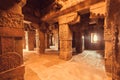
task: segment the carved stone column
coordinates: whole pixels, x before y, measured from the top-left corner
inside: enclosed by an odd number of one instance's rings
[[[2,6],[2,8],[0,5],[0,80],[9,80],[7,79],[16,80],[24,80],[24,67],[22,66],[23,62],[22,53],[23,48],[22,39],[24,35],[23,23],[23,19],[24,17],[22,13],[22,8],[25,3],[25,0],[21,0],[21,1],[14,0],[9,2],[9,0],[8,0],[7,4],[8,3],[11,5],[9,6],[5,4],[4,3],[4,2],[5,1],[1,1],[1,3],[3,2],[3,5],[5,5],[7,6]]]
[[[80,18],[78,17],[77,13],[70,13],[59,17],[59,32],[60,46],[60,58],[65,59],[63,60],[67,60],[71,59],[72,55],[72,33],[70,29],[68,24],[73,24],[78,22]]]

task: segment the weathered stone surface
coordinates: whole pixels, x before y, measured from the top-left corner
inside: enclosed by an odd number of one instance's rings
[[[71,32],[69,27],[68,24],[61,24],[59,27],[59,39],[62,40],[72,40],[72,35],[71,37],[72,33],[73,32]]]
[[[6,71],[10,69],[16,68],[16,67],[21,65],[22,63],[22,56],[19,54],[15,52],[8,52],[8,53],[0,55],[0,72],[2,72]]]
[[[0,36],[6,37],[4,36],[9,37],[7,36],[12,37],[23,37],[24,35],[24,33],[23,28],[19,29],[7,27],[0,27]]]
[[[61,40],[60,43],[60,58],[66,60],[67,60],[71,59],[72,55],[72,44],[71,40]]]
[[[65,60],[69,60],[72,56],[72,34],[68,25],[69,24],[60,24],[59,28],[59,32],[60,46],[60,58],[64,59]]]
[[[73,24],[78,23],[80,21],[80,17],[77,12],[71,12],[73,13],[69,13],[65,15],[59,17],[59,24],[67,24],[65,23]]]
[[[17,14],[10,12],[12,13],[5,12],[5,13],[2,11],[0,11],[0,27],[4,27],[17,28],[23,28],[23,15]],[[8,23],[9,23],[9,24],[8,25]]]
[[[119,0],[107,0],[107,10],[105,26],[105,37],[109,36],[109,37],[105,39],[105,43],[108,43],[106,44],[107,46],[105,48],[105,52],[107,56],[106,60],[107,64],[105,64],[110,66],[107,66],[111,68],[111,69],[110,73],[112,77],[113,80],[120,80],[120,67],[119,58],[120,54],[119,47],[120,49],[119,42],[119,30],[120,30],[119,28],[120,24],[119,19],[120,21],[120,17],[119,13],[120,14],[119,10],[120,10],[119,8],[120,2]],[[107,71],[107,67],[106,65],[106,69]],[[109,42],[109,46],[108,44]]]
[[[0,80],[24,80],[24,72],[25,74],[24,66],[20,66],[15,68],[14,68],[10,70],[0,73]]]
[[[0,5],[0,80],[24,80],[24,67],[21,67],[22,63],[23,65],[22,48],[23,50],[22,45],[23,47],[22,42],[22,37],[24,36],[23,23],[23,18],[24,16],[22,14],[22,5],[26,2],[24,2],[25,0],[20,1],[16,2],[18,0],[14,0],[10,2],[10,4],[10,5],[3,6],[3,7],[2,9]],[[11,2],[13,2],[13,4],[11,4]],[[3,2],[7,0],[5,0],[2,2],[5,3]],[[7,2],[8,4],[9,4],[9,2]],[[3,5],[5,5],[4,3]]]

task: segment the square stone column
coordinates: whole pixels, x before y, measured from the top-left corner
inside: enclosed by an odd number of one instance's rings
[[[69,24],[60,24],[59,28],[59,32],[60,46],[60,58],[67,60],[71,59],[72,55],[72,34],[70,29],[68,25]]]
[[[67,60],[71,59],[72,55],[72,33],[69,27],[69,24],[74,24],[78,22],[79,22],[80,18],[76,12],[72,12],[74,13],[70,13],[59,17],[59,32],[60,46],[60,58],[65,59],[63,60]]]

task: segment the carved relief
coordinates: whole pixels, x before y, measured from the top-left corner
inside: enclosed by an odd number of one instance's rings
[[[6,14],[4,11],[4,14],[1,10],[0,12],[0,27],[5,27],[18,28],[22,28],[23,26],[23,15],[19,14],[10,13],[6,12]]]
[[[108,65],[108,66],[106,66],[106,70],[109,66],[111,69],[111,72],[110,73],[113,80],[120,80],[120,70],[119,55],[120,55],[119,48],[119,44],[118,46],[119,41],[119,10],[115,9],[120,5],[116,5],[119,4],[118,1],[118,0],[113,1],[115,0],[107,0],[107,8],[106,21],[105,25],[106,25],[104,29],[105,29],[105,37],[110,37],[106,39],[105,40],[105,41],[110,43],[112,47],[109,51],[107,47],[106,48],[105,50],[108,55],[111,50],[111,57],[108,57],[106,60],[106,62],[109,62],[105,65]],[[117,13],[118,15],[116,15]]]
[[[0,72],[5,71],[10,69],[15,68],[21,65],[22,63],[22,56],[15,52],[8,52],[8,53],[1,55],[0,56]]]

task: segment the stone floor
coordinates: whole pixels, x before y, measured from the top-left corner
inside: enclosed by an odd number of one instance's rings
[[[33,52],[24,53],[27,55],[24,55],[24,63],[26,67],[25,70],[25,80],[109,80],[106,77],[104,66],[104,61],[102,55],[101,55],[102,53],[98,51],[84,51],[83,53],[73,56],[72,60],[66,61],[59,59],[58,53],[55,53],[55,50],[52,54],[52,52],[48,52],[45,54],[36,54]]]

